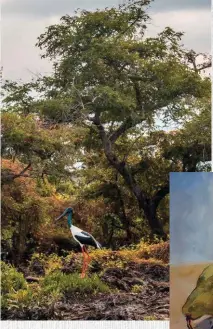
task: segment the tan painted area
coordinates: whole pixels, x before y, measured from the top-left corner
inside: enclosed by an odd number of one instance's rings
[[[170,329],[187,329],[186,321],[182,313],[182,308],[187,298],[196,286],[197,280],[202,272],[210,263],[201,264],[181,265],[170,265],[170,284],[171,288],[170,299]]]

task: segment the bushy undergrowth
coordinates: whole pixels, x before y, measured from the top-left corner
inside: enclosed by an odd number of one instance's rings
[[[168,263],[169,261],[169,242],[159,242],[161,243],[152,244],[148,245],[150,244],[140,243],[138,246],[136,250],[135,255],[137,258],[142,259],[142,258],[147,259],[154,258],[154,259],[162,261],[164,263]]]
[[[22,273],[17,272],[17,270],[12,266],[7,264],[2,261],[1,262],[1,290],[2,294],[6,294],[12,291],[16,291],[20,289],[24,289],[28,286],[27,285],[26,281]]]
[[[148,245],[147,243],[141,242],[140,244],[132,248],[117,251],[105,250],[106,249],[90,251],[91,261],[88,271],[89,275],[82,279],[80,277],[80,272],[82,264],[82,257],[81,253],[77,253],[71,252],[67,257],[60,257],[55,254],[49,255],[34,253],[29,263],[28,270],[38,276],[38,282],[34,283],[27,283],[22,273],[18,272],[16,268],[1,261],[2,279],[2,284],[1,289],[2,293],[1,304],[3,310],[9,310],[14,309],[24,311],[42,307],[48,310],[58,301],[62,298],[67,298],[71,300],[76,297],[89,296],[99,293],[109,293],[113,290],[100,279],[107,268],[127,268],[131,263],[135,263],[139,264],[143,263],[164,265],[168,264],[169,256],[169,242],[164,242]],[[144,289],[136,284],[132,288],[132,292],[139,293]],[[43,272],[36,274],[35,267],[42,267]]]
[[[95,270],[101,270],[107,267],[117,267],[124,268],[130,262],[143,263],[168,264],[169,260],[169,242],[161,242],[153,244],[150,244],[142,242],[133,248],[125,249],[119,251],[101,250],[97,250],[91,253],[92,261],[92,267]]]
[[[18,292],[24,296],[22,297],[26,296],[27,292],[27,283],[22,273],[20,273],[12,266],[7,264],[2,261],[1,262],[1,307],[4,308],[8,307],[10,303],[12,296]]]
[[[2,275],[2,281],[1,290],[2,294],[1,299],[1,306],[3,310],[7,309],[8,310],[14,309],[23,310],[39,307],[49,307],[64,296],[74,297],[76,296],[83,295],[82,296],[95,294],[100,292],[105,293],[109,293],[110,289],[106,284],[102,282],[96,274],[89,277],[84,278],[84,280],[81,279],[78,272],[71,274],[65,274],[60,271],[55,264],[49,270],[44,277],[40,279],[39,283],[27,283],[22,273],[18,272],[13,266],[6,264],[3,261],[1,265]]]
[[[57,291],[66,294],[82,295],[93,294],[100,292],[110,292],[109,287],[101,281],[97,275],[93,275],[90,277],[86,277],[82,280],[78,273],[70,274],[65,274],[59,271],[50,274],[45,277],[41,285],[42,289],[46,293]]]
[[[29,269],[33,272],[34,272],[37,264],[44,268],[43,269],[46,275],[47,274],[56,270],[61,269],[62,265],[62,258],[61,258],[57,255],[56,254],[46,255],[42,253],[34,253],[31,258],[29,264]]]
[[[100,272],[109,267],[124,268],[131,262],[140,263],[168,264],[169,260],[169,242],[162,242],[151,244],[142,242],[138,245],[134,246],[134,248],[123,249],[118,251],[114,251],[105,249],[97,250],[91,250],[90,255],[92,260],[89,267],[89,271],[92,273],[96,273]],[[57,270],[61,270],[65,273],[72,274],[75,272],[80,272],[82,265],[82,253],[77,253],[71,252],[65,257],[60,257],[55,254],[48,255],[36,253],[32,256],[29,266],[30,270],[34,271],[34,265],[38,263],[42,266],[44,271],[46,275],[51,273]]]

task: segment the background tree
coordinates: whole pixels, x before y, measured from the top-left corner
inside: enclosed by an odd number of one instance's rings
[[[151,1],[132,1],[118,7],[93,12],[81,11],[72,16],[62,16],[60,24],[49,26],[39,38],[37,45],[43,52],[42,56],[52,61],[54,69],[52,76],[44,77],[22,86],[7,81],[4,88],[7,94],[5,100],[6,112],[18,112],[9,115],[17,115],[18,120],[24,116],[23,124],[29,124],[31,116],[38,117],[43,127],[38,136],[28,147],[16,131],[15,144],[6,127],[3,138],[5,141],[4,152],[13,152],[32,159],[36,156],[35,163],[40,163],[57,176],[61,172],[75,177],[75,183],[79,186],[86,182],[92,171],[100,167],[100,179],[93,192],[111,200],[114,193],[118,198],[111,210],[125,230],[127,240],[132,240],[131,233],[134,222],[127,214],[126,206],[131,198],[135,199],[140,217],[145,219],[151,233],[165,237],[165,222],[160,214],[161,204],[169,194],[169,171],[197,171],[203,169],[203,164],[210,160],[210,136],[209,115],[210,79],[201,75],[201,69],[207,66],[204,58],[203,66],[196,66],[196,53],[185,50],[180,44],[183,33],[175,31],[168,27],[154,38],[145,38],[145,33],[149,19],[146,9]],[[166,133],[157,127],[158,121],[171,126],[178,125],[178,131]],[[198,134],[197,126],[207,134]],[[89,164],[88,153],[94,164]],[[105,170],[110,176],[104,177]],[[38,96],[32,97],[33,91]],[[17,146],[18,137],[20,141]],[[76,163],[80,164],[75,168]]]

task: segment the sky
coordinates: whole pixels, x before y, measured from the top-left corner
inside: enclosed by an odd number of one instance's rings
[[[190,263],[196,263],[213,261],[213,196],[213,173],[206,173],[199,172],[195,173],[170,173],[170,260],[171,264]]]
[[[67,14],[72,14],[75,9],[80,8],[90,10],[118,5],[125,1],[120,0],[20,0],[2,0],[2,31],[1,64],[3,67],[3,75],[4,79],[28,81],[33,76],[40,73],[48,75],[51,71],[51,64],[46,60],[40,60],[40,50],[35,47],[36,40],[39,35],[44,32],[45,28],[52,24],[58,23],[61,16]],[[184,31],[185,35],[183,40],[186,48],[193,49],[198,52],[205,52],[210,53],[210,31],[211,9],[210,0],[154,0],[149,11],[152,19],[147,35],[152,36],[161,31],[164,27],[169,26],[178,31]]]

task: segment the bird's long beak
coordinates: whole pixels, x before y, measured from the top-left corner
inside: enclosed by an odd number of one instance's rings
[[[59,220],[66,215],[66,210],[63,214],[62,212],[62,216],[61,214],[57,219],[56,217],[55,222]]]

